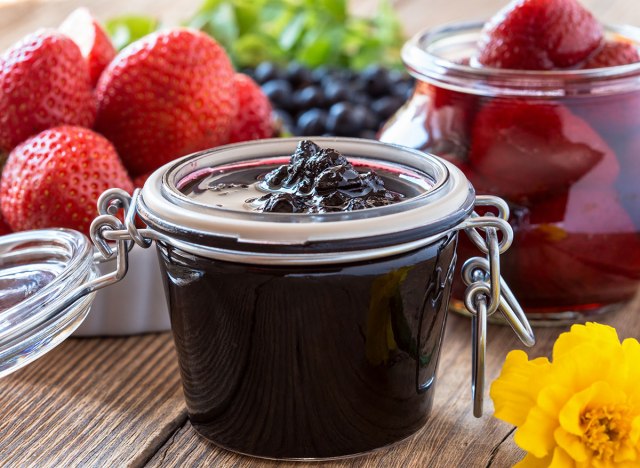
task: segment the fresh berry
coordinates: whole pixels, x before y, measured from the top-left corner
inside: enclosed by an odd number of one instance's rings
[[[116,55],[116,51],[108,36],[102,27],[86,8],[81,7],[73,11],[66,19],[59,28],[59,31],[71,38],[79,47],[82,54],[88,64],[92,85],[95,86],[103,70],[113,59]]]
[[[281,78],[283,77],[283,72],[279,69],[277,65],[271,62],[262,62],[256,67],[253,75],[255,79],[258,83],[263,84],[269,81]]]
[[[0,210],[0,235],[3,235],[11,233],[12,231],[10,227],[5,221]]]
[[[388,71],[384,68],[378,65],[371,65],[362,71],[360,76],[357,81],[361,82],[363,87],[371,96],[378,97],[389,93],[390,87],[390,81]]]
[[[615,192],[610,188],[597,189],[586,187],[573,188],[568,192],[532,206],[530,220],[514,225],[516,235],[515,244],[519,247],[506,254],[501,262],[503,274],[507,275],[511,287],[519,291],[519,299],[525,308],[543,307],[552,304],[556,307],[571,307],[577,304],[597,304],[617,302],[631,297],[637,290],[638,272],[640,268],[640,241],[633,223],[621,206]]]
[[[359,131],[365,127],[366,109],[360,105],[353,105],[347,102],[341,102],[333,105],[329,110],[327,121],[327,130],[335,135],[344,136],[355,136]]]
[[[178,157],[197,151],[227,143],[231,132],[233,118],[236,114],[237,104],[233,78],[234,72],[228,57],[220,45],[207,35],[190,29],[177,28],[151,34],[127,47],[106,68],[97,85],[98,109],[96,129],[113,142],[126,167],[134,177],[152,170]]]
[[[293,105],[295,108],[302,111],[313,108],[320,108],[324,106],[324,101],[325,99],[322,91],[320,87],[313,85],[309,85],[296,91],[292,97]]]
[[[311,136],[320,135],[324,133],[326,127],[327,115],[326,111],[322,109],[310,109],[303,113],[298,117],[296,129],[297,129],[296,135],[307,136]]]
[[[614,153],[593,129],[588,124],[561,105],[523,101],[498,99],[487,104],[478,114],[474,123],[469,161],[472,182],[480,193],[492,193],[504,197],[517,204],[527,204],[532,200],[565,190],[580,179],[601,186],[613,183],[619,172],[619,166]]]
[[[401,106],[404,102],[401,98],[394,96],[385,96],[375,100],[372,104],[372,110],[376,113],[380,120],[384,121],[393,115]]]
[[[624,65],[640,62],[640,55],[636,46],[630,43],[613,41],[608,41],[603,45],[601,49],[594,54],[580,67],[586,69],[611,67],[615,66]]]
[[[134,188],[142,188],[151,174],[154,172],[152,171],[139,176],[133,179],[133,184]]]
[[[480,42],[477,60],[482,66],[511,69],[532,70],[547,70],[572,67],[587,59],[603,42],[603,28],[588,10],[581,6],[577,0],[514,0],[490,20],[485,27],[483,37]]]
[[[356,136],[370,138],[374,136],[384,122],[403,104],[413,87],[413,78],[406,74],[396,70],[388,70],[379,66],[372,66],[360,72],[346,69],[334,69],[323,66],[311,70],[297,63],[292,64],[284,70],[278,68],[272,62],[264,62],[256,68],[254,75],[262,85],[262,89],[279,115],[283,116],[281,120],[298,135]],[[291,126],[287,124],[291,120],[295,120],[295,125]]]
[[[286,73],[286,77],[289,82],[295,87],[303,87],[312,83],[313,79],[311,71],[306,67],[298,63],[294,62],[287,66]]]
[[[231,134],[229,140],[231,143],[271,137],[273,132],[272,119],[271,117],[272,109],[268,99],[257,84],[249,77],[243,74],[237,73],[234,77],[234,85],[238,106],[238,112],[235,117],[233,122]]]
[[[65,227],[75,229],[87,234],[92,220],[97,216],[96,205],[99,196],[108,188],[118,187],[128,192],[133,191],[133,185],[113,146],[102,136],[86,128],[70,126],[62,126],[46,130],[30,138],[16,147],[11,153],[4,168],[0,184],[0,202],[3,217],[13,230],[17,231],[49,227]]]
[[[264,93],[268,98],[273,106],[281,109],[288,110],[293,107],[291,100],[293,89],[289,82],[283,79],[278,79],[274,80],[270,80],[262,85],[262,89]]]
[[[54,30],[40,30],[28,36],[10,48],[0,59],[0,152],[9,152],[18,144],[30,136],[53,126],[66,124],[90,127],[94,122],[96,110],[87,64],[83,59],[79,48],[71,39]]]

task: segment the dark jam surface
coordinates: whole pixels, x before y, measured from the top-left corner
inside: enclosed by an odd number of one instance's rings
[[[341,211],[350,211],[388,205],[402,200],[403,195],[386,189],[383,179],[373,171],[361,173],[338,151],[328,148],[321,148],[310,140],[303,140],[299,144],[288,165],[281,166],[265,175],[263,184],[270,192],[256,200],[262,204],[259,211],[270,212],[311,213]]]
[[[455,259],[456,236],[451,235],[425,247],[399,255],[350,264],[306,266],[243,265],[196,257],[159,242],[158,246],[164,282],[168,295],[173,336],[175,341],[189,417],[197,431],[220,446],[243,453],[272,458],[316,458],[337,457],[369,451],[408,437],[425,424],[431,407],[437,363],[443,335]]]
[[[388,205],[419,196],[432,188],[433,181],[418,173],[408,172],[403,168],[369,159],[352,158],[351,162],[334,149],[324,149],[310,141],[300,141],[294,155],[260,159],[204,169],[188,176],[178,184],[179,190],[192,199],[206,205],[236,211],[287,213],[313,213],[344,212]]]

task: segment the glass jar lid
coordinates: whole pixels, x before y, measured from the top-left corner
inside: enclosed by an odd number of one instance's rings
[[[408,71],[419,80],[455,91],[486,96],[514,96],[551,98],[564,95],[577,96],[603,95],[637,90],[640,86],[640,63],[636,63],[602,68],[558,70],[518,70],[473,66],[472,57],[477,53],[477,45],[483,36],[485,22],[459,22],[420,31],[404,44],[402,51],[402,59]],[[628,42],[640,49],[640,27],[626,26],[605,26],[605,34],[608,40]]]
[[[443,233],[466,218],[473,208],[474,191],[462,172],[452,165],[434,156],[400,146],[369,140],[317,137],[312,140],[322,148],[332,148],[344,155],[357,168],[390,174],[410,187],[411,195],[397,203],[354,211],[318,213],[289,213],[257,212],[190,196],[185,187],[204,176],[212,174],[226,174],[247,168],[272,167],[287,163],[297,147],[299,139],[275,139],[224,146],[185,157],[153,173],[146,182],[138,200],[138,214],[149,227],[174,239],[205,245],[215,240],[215,245],[241,249],[249,245],[254,251],[277,250],[282,253],[299,249],[331,250],[338,248],[355,249],[372,241],[376,246],[404,243]]]
[[[93,261],[93,247],[89,239],[79,232],[66,229],[47,229],[22,232],[0,237],[0,376],[5,375],[27,364],[57,345],[74,331],[84,319],[89,310],[94,294],[88,294],[66,306],[66,302],[77,289],[97,277],[97,270]]]

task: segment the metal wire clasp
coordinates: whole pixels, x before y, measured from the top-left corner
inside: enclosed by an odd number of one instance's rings
[[[499,310],[521,341],[527,346],[533,346],[535,342],[534,334],[521,306],[500,274],[500,254],[505,252],[510,246],[513,240],[513,230],[507,221],[509,216],[509,207],[501,198],[490,196],[476,196],[476,206],[487,206],[497,209],[497,216],[491,213],[481,216],[475,213],[457,228],[465,231],[470,239],[486,257],[470,257],[462,266],[462,276],[467,288],[465,292],[464,303],[472,318],[472,392],[474,404],[473,415],[481,418],[483,411],[483,406],[485,375],[485,364],[487,333],[487,318]],[[498,231],[502,235],[500,240]]]

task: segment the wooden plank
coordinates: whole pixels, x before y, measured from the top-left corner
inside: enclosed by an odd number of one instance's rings
[[[514,465],[524,454],[512,441],[512,427],[491,417],[492,407],[487,391],[484,417],[476,420],[471,413],[470,378],[470,328],[468,319],[453,314],[449,321],[439,368],[434,407],[430,420],[422,431],[410,439],[395,446],[363,457],[327,463],[322,466],[335,468],[352,467],[360,468],[422,466],[447,468],[454,466],[477,467],[500,467]],[[199,436],[188,422],[149,462],[149,467],[178,467],[190,464],[201,466],[236,467],[292,468],[299,465],[292,463],[267,461],[234,455],[217,447]],[[493,325],[489,331],[489,349],[487,359],[487,382],[496,379],[508,350],[522,347],[508,327]],[[616,326],[622,337],[640,337],[640,299],[621,310],[604,317],[599,321]],[[558,335],[569,327],[537,329],[538,344],[530,352],[530,356],[550,355],[553,343]]]
[[[41,359],[1,381],[0,400],[0,466],[119,466],[144,464],[186,419],[177,363],[170,333],[122,338],[96,339],[70,339]]]

